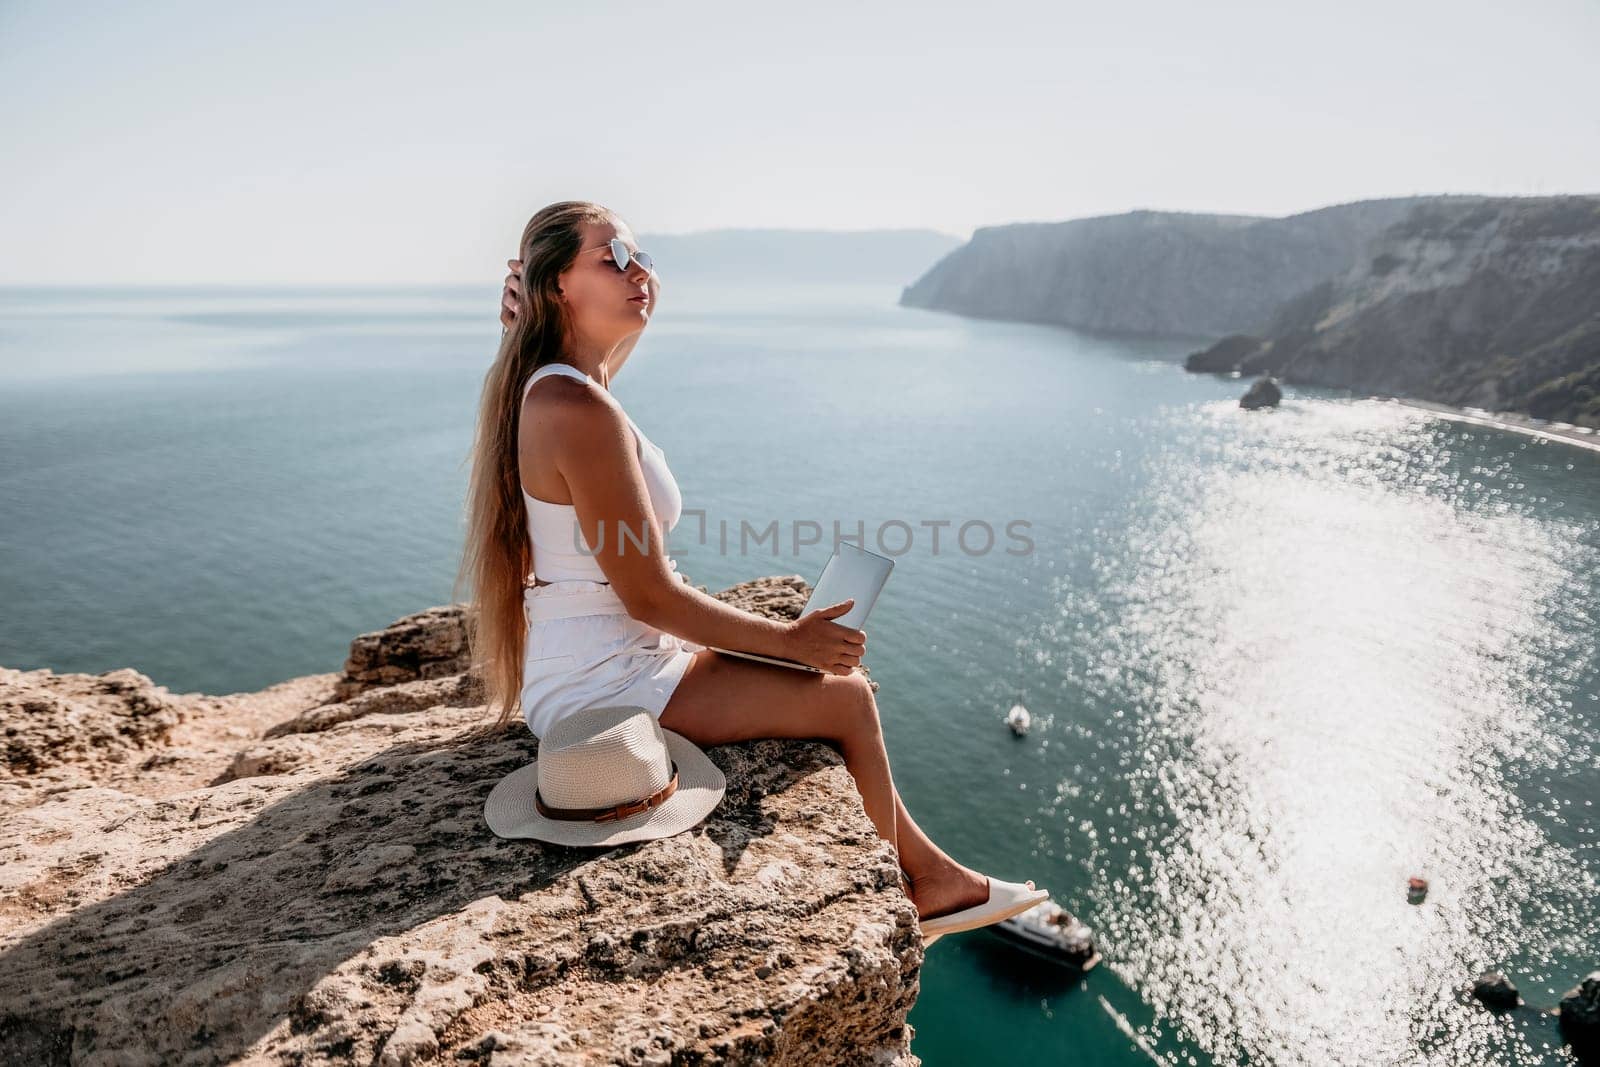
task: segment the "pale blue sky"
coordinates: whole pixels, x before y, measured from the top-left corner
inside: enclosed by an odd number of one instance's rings
[[[927,227],[966,237],[975,226],[1152,208],[1278,214],[1361,198],[1422,192],[1600,192],[1600,4],[1587,0],[1530,3],[1070,3],[739,3],[295,4],[94,4],[0,0],[0,282],[497,282],[528,215],[552,199],[592,198],[619,210],[641,234],[745,226],[845,229]]]

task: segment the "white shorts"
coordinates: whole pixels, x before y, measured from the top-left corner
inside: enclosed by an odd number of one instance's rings
[[[609,584],[585,580],[564,580],[545,586],[532,586],[523,591],[528,625],[521,698],[523,716],[535,737],[542,737],[555,722],[585,707],[611,705],[643,706],[658,720],[695,654],[706,646],[678,638],[627,615]],[[577,611],[567,617],[538,618],[539,613],[558,615]],[[589,614],[595,607],[611,609]]]

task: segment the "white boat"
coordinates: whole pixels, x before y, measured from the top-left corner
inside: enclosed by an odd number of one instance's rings
[[[1011,708],[1006,717],[1006,721],[1014,733],[1019,736],[1026,734],[1031,723],[1031,716],[1027,709],[1020,703],[1016,703]]]
[[[1101,958],[1095,946],[1091,928],[1051,900],[1047,899],[1017,915],[990,925],[986,929],[1029,951],[1087,972],[1097,965]]]

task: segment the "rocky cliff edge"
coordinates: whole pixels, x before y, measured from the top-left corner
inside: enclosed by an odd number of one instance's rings
[[[465,671],[462,614],[453,606],[422,612],[355,640],[345,672],[297,678],[254,694],[173,694],[131,669],[90,676],[0,670],[0,1062],[36,1064],[303,1063],[653,1064],[715,1062],[916,1064],[906,1015],[917,994],[922,951],[914,907],[900,889],[893,850],[877,836],[839,754],[821,742],[767,740],[707,749],[728,779],[726,799],[702,825],[675,837],[598,852],[494,837],[482,822],[483,799],[497,779],[535,756],[538,742],[523,728],[491,735],[477,680]],[[757,580],[716,595],[752,610],[793,617],[808,591],[798,576]]]

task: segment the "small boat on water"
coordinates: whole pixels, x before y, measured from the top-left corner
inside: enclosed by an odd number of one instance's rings
[[[1014,704],[1010,709],[1005,720],[1015,735],[1022,736],[1026,734],[1031,724],[1031,716],[1027,709],[1020,702]]]
[[[1086,972],[1098,964],[1101,958],[1095,946],[1092,929],[1052,900],[1046,899],[1022,913],[986,927],[995,934],[1031,952]]]

